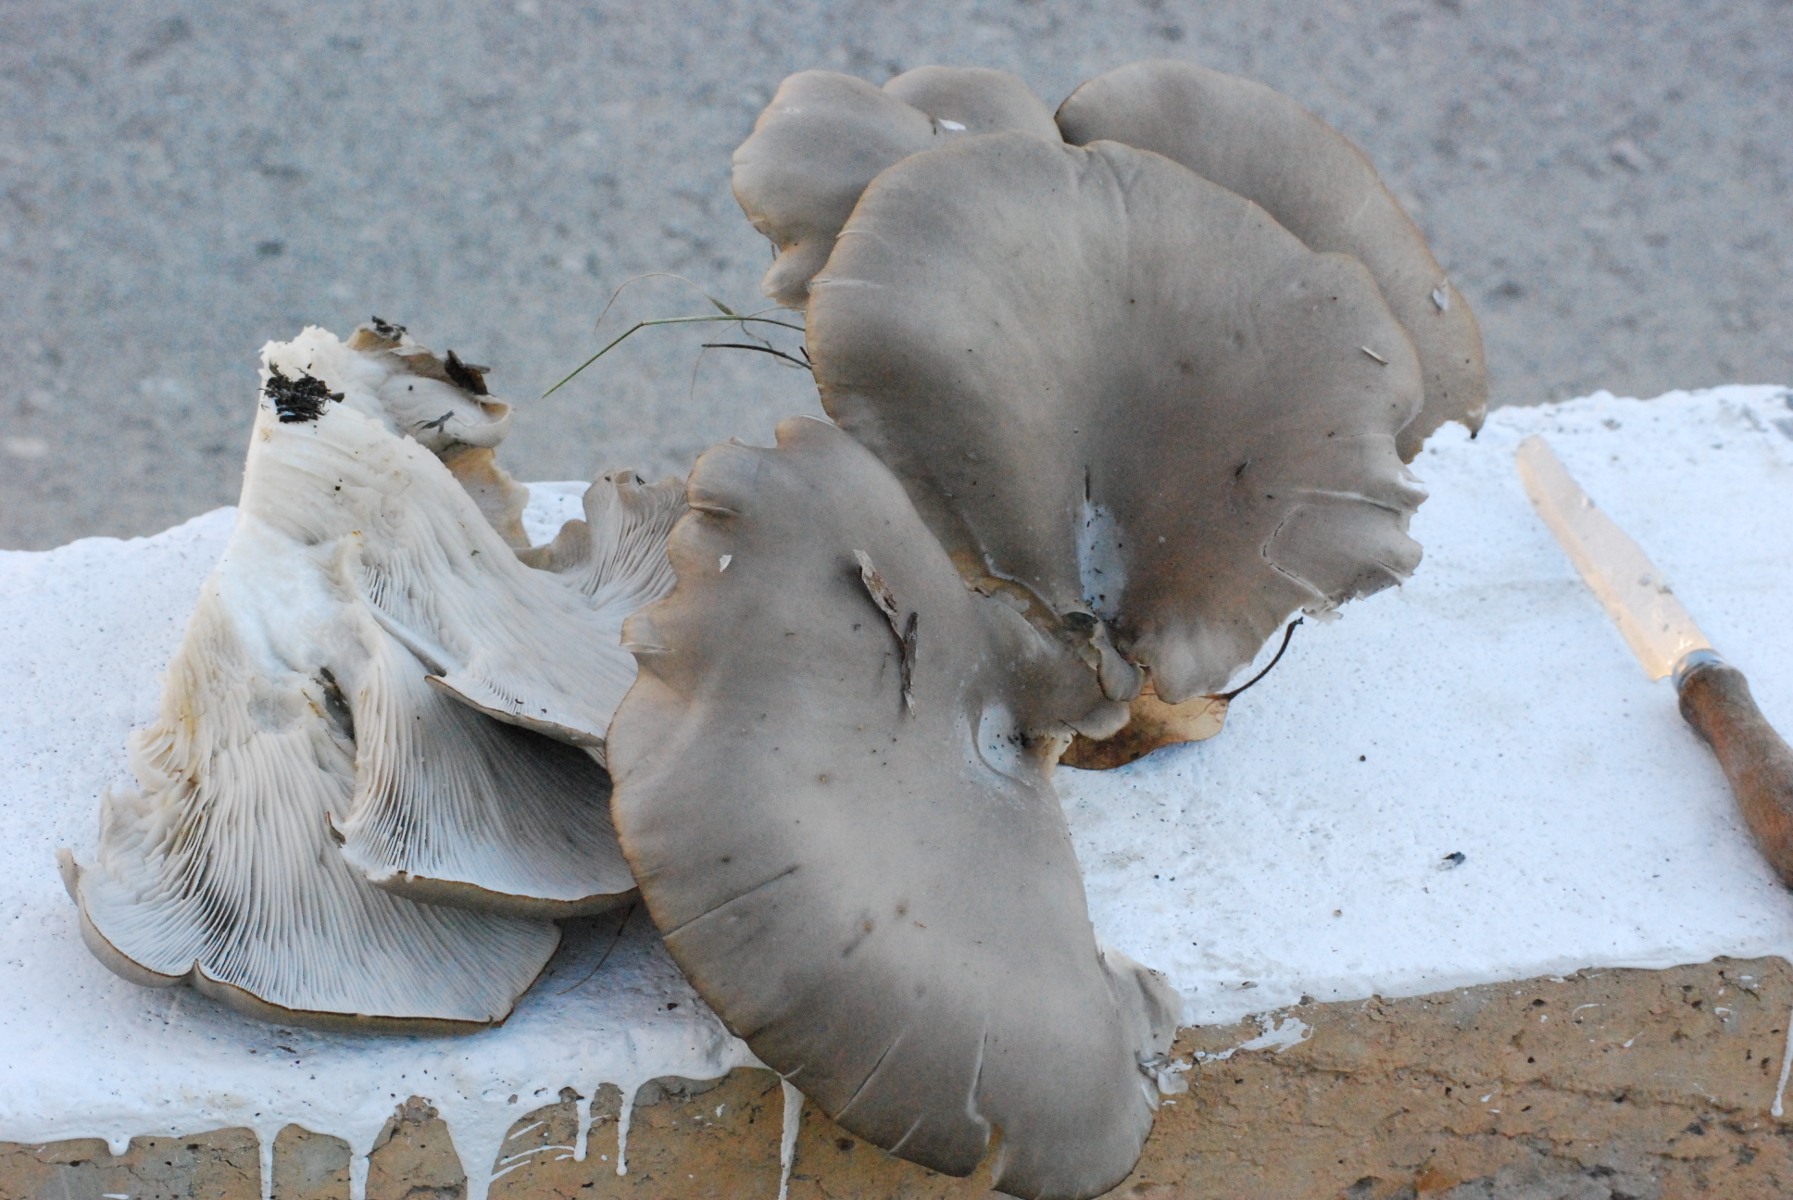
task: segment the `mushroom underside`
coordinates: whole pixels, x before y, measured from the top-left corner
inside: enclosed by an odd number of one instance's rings
[[[601,611],[560,577],[522,565],[443,463],[411,437],[394,434],[365,383],[378,372],[315,329],[305,345],[270,346],[267,392],[252,437],[236,526],[171,665],[158,722],[139,736],[132,764],[141,788],[107,800],[96,866],[67,870],[97,955],[139,983],[186,981],[247,1011],[346,1028],[469,1028],[501,1021],[558,944],[558,931],[543,919],[608,908],[634,891],[608,813],[609,778],[592,753],[524,729],[519,710],[563,722],[566,741],[596,745],[635,667],[616,639],[624,612]],[[503,725],[450,698],[454,678],[481,686],[506,709]],[[304,375],[297,359],[334,377]]]
[[[664,547],[673,526],[686,509],[684,480],[669,478],[649,485],[630,469],[605,473],[588,488],[582,499],[584,518],[566,522],[553,541],[519,556],[527,564],[556,574],[594,610],[627,615],[670,592],[675,579]]]
[[[506,722],[494,721],[430,685],[422,664],[389,637],[370,637],[352,705],[358,752],[354,797],[332,826],[348,861],[379,887],[418,900],[541,919],[589,915],[615,906],[634,894],[634,882],[618,849],[609,811],[610,779],[589,752]]]
[[[137,984],[185,982],[238,1010],[314,1026],[412,1032],[471,1031],[501,1021],[546,963],[560,939],[555,925],[416,903],[371,886],[338,852],[329,828],[330,813],[346,809],[354,783],[354,750],[319,711],[328,701],[315,681],[285,670],[270,671],[218,590],[208,587],[174,662],[160,720],[133,741],[132,765],[142,790],[110,793],[103,803],[99,859],[89,868],[66,863],[65,878],[82,911],[84,937],[106,965]],[[188,711],[228,712],[231,719],[195,724],[180,719]]]

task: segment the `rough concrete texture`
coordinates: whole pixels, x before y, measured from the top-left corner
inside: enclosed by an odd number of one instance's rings
[[[777,417],[817,408],[807,376],[766,355],[700,348],[719,327],[648,331],[550,400],[533,399],[597,346],[591,325],[613,288],[646,271],[682,272],[736,305],[752,304],[770,250],[740,215],[728,188],[729,157],[784,74],[821,65],[873,79],[933,61],[1011,69],[1054,105],[1083,79],[1143,56],[1176,55],[1264,80],[1318,112],[1368,150],[1482,317],[1497,404],[1564,397],[1602,387],[1634,396],[1732,381],[1793,383],[1793,2],[1786,0],[1568,0],[1254,0],[1208,5],[1189,0],[705,0],[403,4],[395,2],[11,0],[0,9],[0,548],[46,548],[83,534],[148,534],[236,496],[259,345],[316,321],[342,332],[374,313],[409,323],[423,340],[495,367],[493,390],[524,402],[506,460],[520,478],[575,478],[618,464],[681,474],[699,450],[733,435],[765,441]],[[700,296],[662,279],[631,293],[604,324],[705,309]]]
[[[466,1194],[466,1174],[454,1148],[451,1132],[433,1107],[424,1098],[412,1096],[397,1108],[375,1141],[368,1158],[367,1200],[461,1200]]]
[[[273,1194],[284,1200],[335,1200],[349,1195],[350,1181],[350,1146],[342,1139],[314,1132],[290,1123],[277,1133],[274,1151]]]
[[[1188,1093],[1165,1104],[1139,1166],[1112,1196],[1283,1200],[1661,1200],[1793,1196],[1793,1121],[1771,1117],[1793,999],[1793,971],[1783,959],[1722,960],[1664,971],[1605,970],[1400,999],[1305,1005],[1276,1015],[1311,1027],[1307,1040],[1279,1051],[1232,1051],[1261,1032],[1255,1024],[1186,1029],[1176,1053],[1195,1062]],[[575,1157],[578,1097],[570,1090],[519,1117],[495,1167],[493,1200],[714,1200],[778,1196],[783,1101],[775,1074],[739,1069],[720,1081],[656,1080],[637,1095],[627,1145],[627,1175],[616,1174],[620,1092],[606,1085],[593,1100],[594,1124],[584,1160]],[[108,1193],[143,1200],[177,1197],[258,1200],[259,1173],[254,1137],[243,1129],[179,1138],[140,1138],[117,1160],[96,1140],[36,1147],[0,1143],[0,1200],[99,1200]],[[960,1200],[989,1194],[987,1163],[967,1180],[939,1176],[871,1148],[806,1106],[789,1183],[790,1200]],[[369,1158],[368,1200],[463,1200],[466,1180],[447,1129],[425,1099],[413,1097],[396,1111]],[[347,1145],[289,1125],[275,1143],[275,1200],[347,1200]]]
[[[0,1143],[0,1196],[7,1200],[98,1200],[108,1196],[128,1196],[135,1200],[259,1200],[260,1165],[256,1135],[249,1129],[227,1129],[179,1137],[141,1137],[133,1139],[125,1154],[113,1157],[102,1139],[78,1139],[36,1147]]]

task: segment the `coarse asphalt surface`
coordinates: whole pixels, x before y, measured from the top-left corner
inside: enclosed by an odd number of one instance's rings
[[[616,465],[681,475],[702,448],[735,435],[763,443],[780,416],[820,411],[806,374],[766,355],[701,348],[720,327],[646,330],[554,397],[535,398],[601,344],[592,325],[614,288],[645,272],[677,272],[738,307],[754,304],[770,249],[740,214],[727,185],[730,155],[786,73],[823,66],[874,80],[930,62],[1014,70],[1054,106],[1082,80],[1140,57],[1184,57],[1270,83],[1321,115],[1367,150],[1482,319],[1496,404],[1563,398],[1601,387],[1633,396],[1728,382],[1793,384],[1793,4],[1786,0],[1624,4],[1417,0],[1096,3],[1056,0],[666,2],[343,4],[5,0],[0,26],[0,548],[46,548],[86,534],[144,535],[234,498],[253,404],[258,347],[316,322],[343,333],[372,314],[407,323],[424,342],[494,367],[491,388],[520,407],[502,459],[519,478],[584,478]],[[633,287],[605,319],[606,337],[641,318],[704,311],[701,294],[664,278]]]

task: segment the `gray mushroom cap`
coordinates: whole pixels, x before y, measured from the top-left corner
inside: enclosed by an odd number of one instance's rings
[[[923,67],[895,77],[881,89],[863,79],[834,72],[808,70],[786,78],[756,123],[753,135],[734,153],[733,192],[752,224],[775,244],[779,254],[761,284],[764,294],[793,309],[805,306],[809,281],[827,259],[835,239],[867,184],[883,169],[905,157],[965,134],[1014,129],[1054,141],[1060,140],[1049,109],[1019,79],[1005,72],[978,68]]]
[[[1082,149],[1011,133],[970,137],[888,168],[867,190],[810,295],[807,343],[827,412],[892,468],[968,579],[992,578],[1025,591],[1067,630],[1105,625],[1122,655],[1149,668],[1158,696],[1171,705],[1221,687],[1295,608],[1320,612],[1404,578],[1420,555],[1404,530],[1422,495],[1396,455],[1395,436],[1419,409],[1421,380],[1412,348],[1369,274],[1354,258],[1311,251],[1259,207],[1161,156],[1105,141]]]
[[[671,595],[631,619],[626,635],[643,669],[612,725],[613,812],[645,900],[676,961],[731,1029],[845,1128],[903,1157],[951,1175],[969,1174],[1000,1130],[996,1185],[1014,1195],[1080,1197],[1105,1191],[1129,1170],[1150,1127],[1157,1091],[1140,1066],[1167,1050],[1181,1004],[1161,978],[1096,942],[1067,828],[1049,777],[1066,722],[1103,703],[1088,669],[1002,602],[969,592],[891,474],[867,451],[828,423],[801,417],[780,425],[777,450],[722,445],[702,455],[688,487],[693,512],[676,528],[669,548],[679,582]]]
[[[1061,138],[1050,110],[1020,78],[1008,72],[989,68],[972,68],[932,65],[916,68],[893,77],[882,86],[886,94],[922,112],[947,132],[985,133],[1011,131],[1026,133],[1054,142]]]
[[[1256,82],[1176,60],[1150,60],[1120,68],[1082,84],[1061,106],[1056,118],[1066,141],[1080,145],[1106,139],[1165,155],[1217,184],[1256,202],[1312,249],[1350,254],[1368,267],[1417,351],[1424,379],[1425,406],[1398,438],[1402,459],[1410,462],[1433,430],[1452,419],[1478,430],[1485,414],[1487,385],[1482,341],[1475,315],[1434,258],[1419,230],[1381,181],[1373,165],[1354,144],[1290,98]]]

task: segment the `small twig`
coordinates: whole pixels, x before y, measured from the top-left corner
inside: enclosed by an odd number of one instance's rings
[[[617,946],[623,933],[637,908],[639,901],[632,901],[618,925],[610,945],[590,972],[578,982],[561,991],[557,995],[565,995],[589,982],[603,966]]]
[[[918,640],[918,613],[911,611],[906,621],[902,618],[893,592],[866,552],[857,548],[854,552],[859,565],[861,582],[874,604],[885,617],[898,643],[901,693],[906,712],[914,712],[913,673]]]
[[[912,712],[914,708],[913,685],[913,673],[916,660],[918,643],[918,612],[913,611],[909,614],[900,638],[901,648],[900,682],[902,695],[907,709]]]
[[[783,360],[801,369],[814,370],[810,364],[792,355],[772,347],[745,343],[704,343],[702,348],[730,348],[754,351],[768,354]]]
[[[1213,698],[1229,702],[1264,678],[1278,663],[1288,648],[1294,629],[1303,623],[1304,618],[1297,618],[1286,627],[1282,643],[1274,657],[1266,667],[1241,686]]]

